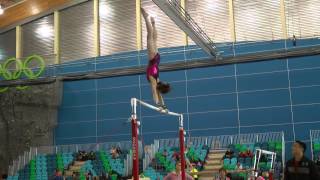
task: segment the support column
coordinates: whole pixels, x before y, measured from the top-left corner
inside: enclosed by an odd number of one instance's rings
[[[186,33],[184,32],[183,31],[184,34],[183,43],[186,47],[188,44],[188,37]],[[181,3],[181,7],[186,10],[186,0],[181,0],[180,3]]]
[[[138,123],[136,119],[132,118],[131,122],[132,130],[132,158],[133,168],[132,172],[133,180],[139,180],[139,161],[138,140]]]
[[[229,26],[231,34],[231,38],[233,42],[236,42],[236,36],[235,25],[234,10],[234,5],[233,0],[228,0],[229,4]]]
[[[55,60],[55,64],[60,64],[61,61],[60,56],[60,15],[59,11],[54,11],[54,50]]]
[[[280,0],[280,15],[281,19],[282,31],[283,35],[282,36],[283,39],[288,39],[288,35],[287,28],[286,20],[285,5],[285,0]]]
[[[100,56],[100,31],[99,14],[99,0],[94,0],[94,29],[94,41],[95,55],[96,57]]]
[[[16,27],[16,59],[21,59],[22,57],[22,28],[20,25]]]
[[[185,147],[184,142],[185,140],[184,135],[184,131],[183,127],[180,127],[179,130],[179,138],[180,148],[181,164],[181,176],[182,180],[186,180],[185,166],[186,166],[185,156],[184,151],[185,153]]]
[[[136,43],[137,49],[138,51],[142,50],[142,30],[141,13],[141,0],[136,0]]]

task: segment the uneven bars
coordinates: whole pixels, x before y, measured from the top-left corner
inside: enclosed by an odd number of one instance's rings
[[[164,110],[158,107],[156,107],[152,105],[137,99],[138,98],[131,98],[131,102],[132,114],[131,118],[132,128],[132,143],[133,149],[132,147],[133,161],[133,171],[132,175],[134,180],[139,180],[139,173],[138,144],[138,129],[139,123],[137,120],[137,103],[139,103],[144,106],[148,108],[152,109],[161,113],[179,117],[179,136],[180,148],[181,164],[182,180],[186,180],[185,169],[185,163],[186,165],[184,154],[185,148],[184,144],[185,138],[185,132],[183,126],[183,114],[175,113],[176,112],[171,112],[167,110]]]

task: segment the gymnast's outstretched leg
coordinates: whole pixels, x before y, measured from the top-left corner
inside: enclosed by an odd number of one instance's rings
[[[147,31],[147,46],[148,56],[149,60],[147,70],[146,69],[147,78],[150,84],[154,102],[160,107],[164,109],[166,109],[162,95],[168,93],[170,90],[170,85],[167,83],[160,81],[159,77],[159,73],[160,55],[158,51],[157,44],[157,36],[158,36],[154,18],[152,17],[150,18],[147,12],[142,8],[141,7],[141,11],[143,16],[145,20]]]

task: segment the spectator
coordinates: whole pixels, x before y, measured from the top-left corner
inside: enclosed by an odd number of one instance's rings
[[[223,159],[227,158],[232,159],[230,158],[234,157],[234,152],[230,149],[228,149],[225,154],[223,158]]]
[[[292,40],[293,46],[296,46],[297,44],[297,40],[295,35],[294,34]]]
[[[104,172],[102,172],[102,174],[100,178],[100,180],[108,180],[108,174],[107,174]]]
[[[176,161],[179,159],[180,155],[177,151],[173,151],[175,152],[172,154],[172,159]]]
[[[117,154],[120,155],[122,154],[122,151],[120,147],[118,146],[116,149]]]
[[[62,172],[58,169],[56,169],[55,172],[54,180],[63,180]]]
[[[166,159],[168,155],[168,153],[166,149],[165,148],[162,154]]]
[[[119,155],[116,148],[114,146],[111,150],[111,155],[113,159],[115,159],[119,157]]]
[[[318,175],[316,165],[310,160],[304,156],[304,155],[306,148],[306,144],[300,141],[297,141],[293,144],[292,149],[292,153],[293,157],[291,160],[287,161],[285,171],[285,175],[284,179],[287,180],[319,180],[320,178]]]
[[[93,175],[91,171],[89,169],[89,172],[87,174],[86,180],[92,180],[93,179]]]
[[[92,160],[96,160],[96,156],[94,152],[92,150],[89,154],[89,159]]]
[[[202,169],[203,171],[203,163],[201,161],[197,161],[199,162],[196,164],[197,169],[201,171]]]
[[[175,171],[170,173],[165,177],[164,176],[164,180],[180,180],[181,178],[181,162],[179,161],[177,161],[176,165],[176,169]],[[193,180],[193,178],[189,175],[186,172],[186,180]]]
[[[227,173],[226,169],[222,168],[220,168],[219,171],[219,175],[216,180],[231,180],[229,179],[231,178],[227,177]]]
[[[194,179],[194,180],[198,180],[198,172],[197,168],[193,167],[192,167],[190,172],[192,176]]]
[[[252,158],[253,156],[253,154],[249,148],[244,152],[242,152],[238,155],[241,157],[245,158],[249,157]]]

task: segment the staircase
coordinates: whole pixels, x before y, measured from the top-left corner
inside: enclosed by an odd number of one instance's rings
[[[204,170],[199,172],[199,179],[202,180],[212,180],[215,173],[218,173],[219,170],[222,166],[222,162],[221,160],[222,158],[225,154],[226,150],[210,150],[208,157],[204,166]]]
[[[65,171],[65,175],[68,176],[72,176],[73,172],[80,172],[81,167],[85,164],[85,161],[76,161],[73,163],[74,164],[70,166],[68,170]]]

